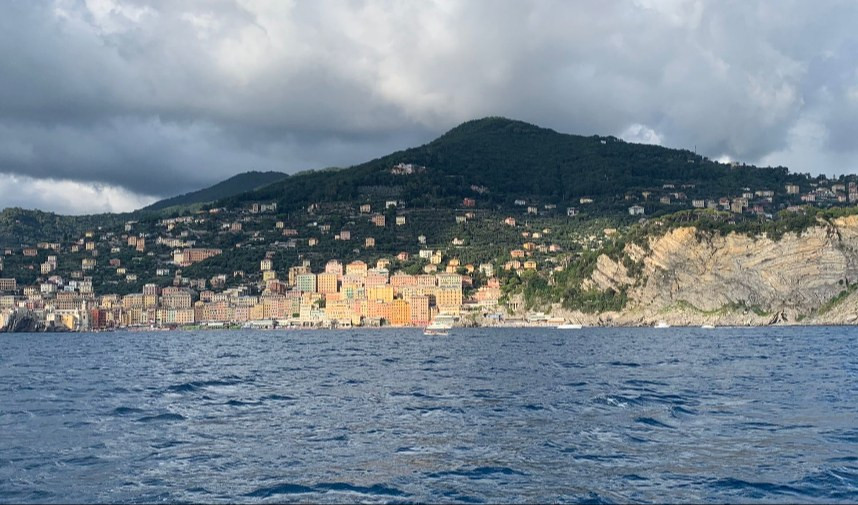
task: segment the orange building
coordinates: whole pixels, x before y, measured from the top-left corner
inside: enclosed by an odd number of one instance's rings
[[[337,293],[338,283],[338,277],[336,273],[330,272],[322,273],[317,275],[317,291],[324,294]]]
[[[410,298],[409,301],[410,321],[412,325],[419,326],[424,326],[429,324],[431,317],[429,303],[429,296],[423,295],[418,295]]]
[[[401,299],[397,299],[392,301],[390,312],[390,324],[396,326],[405,326],[409,324],[411,319],[410,308],[410,304],[406,301]]]

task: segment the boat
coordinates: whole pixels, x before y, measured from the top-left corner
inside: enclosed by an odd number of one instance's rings
[[[558,329],[582,329],[583,325],[581,324],[569,323],[565,324],[561,324],[556,327]]]
[[[714,325],[708,324],[704,324],[700,326],[702,327],[700,328],[705,329],[714,329],[715,327]]]
[[[654,327],[659,329],[670,328],[670,325],[663,321],[659,321]]]
[[[448,330],[452,329],[452,324],[442,321],[435,319],[424,330],[424,335],[431,336],[445,336],[448,334]]]

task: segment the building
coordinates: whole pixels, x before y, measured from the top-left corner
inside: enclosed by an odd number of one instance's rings
[[[372,216],[371,221],[375,226],[380,227],[384,227],[386,224],[386,218],[385,216],[381,214],[377,214],[377,215]]]
[[[416,295],[408,298],[410,315],[410,321],[412,325],[421,326],[428,325],[431,319],[429,296],[425,295]]]
[[[331,273],[337,276],[337,279],[343,275],[343,267],[342,263],[337,260],[331,260],[326,263],[324,270],[325,273]]]
[[[299,291],[307,293],[315,293],[317,290],[317,278],[315,274],[309,273],[303,273],[296,276],[296,287]]]
[[[338,281],[339,275],[334,272],[328,272],[326,267],[326,272],[318,274],[316,277],[317,281],[317,292],[324,294],[333,294],[338,292]]]
[[[645,211],[644,207],[639,205],[634,205],[628,208],[628,210],[629,214],[633,216],[644,215]]]
[[[174,254],[174,262],[179,266],[186,267],[222,253],[222,249],[206,248],[189,248],[181,251],[181,252]]]
[[[357,260],[350,263],[346,265],[345,270],[345,275],[353,275],[366,276],[368,271],[368,265],[362,261]]]
[[[792,184],[788,184],[784,186],[788,195],[797,195],[800,193],[800,189],[798,185]]]
[[[15,278],[0,278],[0,292],[8,292],[17,290],[17,282]]]
[[[407,326],[411,321],[411,315],[410,304],[406,301],[402,299],[396,299],[391,302],[390,317],[390,324],[394,326]]]

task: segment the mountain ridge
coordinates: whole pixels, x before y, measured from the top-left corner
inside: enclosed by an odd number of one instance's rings
[[[289,176],[285,173],[273,171],[264,172],[256,171],[249,171],[235,175],[208,187],[160,200],[136,211],[141,212],[165,210],[171,207],[207,203],[256,189],[281,180]]]
[[[581,197],[622,198],[626,193],[685,182],[691,194],[704,194],[709,197],[746,186],[775,188],[784,184],[806,182],[806,176],[791,173],[784,167],[758,167],[751,165],[726,165],[683,149],[674,149],[653,145],[629,143],[612,136],[585,136],[561,133],[521,121],[498,117],[489,117],[462,123],[427,144],[402,150],[334,172],[311,171],[282,180],[256,190],[222,199],[217,205],[238,205],[255,200],[273,200],[290,209],[318,202],[366,199],[366,186],[391,188],[416,205],[448,205],[467,197],[479,197],[496,205],[508,205],[518,198],[532,198],[570,205]],[[401,163],[425,167],[425,171],[406,177],[393,175],[390,168]],[[486,189],[482,193],[471,186]],[[615,206],[614,211],[622,210],[623,206]]]

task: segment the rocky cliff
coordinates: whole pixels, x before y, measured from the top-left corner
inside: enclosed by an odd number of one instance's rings
[[[4,326],[0,328],[0,332],[19,333],[42,332],[46,332],[67,331],[62,327],[58,327],[53,325],[47,326],[36,317],[30,311],[24,310],[17,310],[9,316]]]
[[[566,318],[589,324],[653,324],[658,321],[677,324],[759,325],[764,324],[846,324],[858,322],[858,237],[858,215],[821,222],[801,233],[788,233],[776,241],[764,236],[753,237],[734,233],[724,235],[702,232],[692,227],[677,228],[650,238],[645,246],[630,244],[625,248],[625,261],[617,261],[601,256],[585,286],[605,290],[626,287],[630,302],[622,312],[600,314],[562,313]],[[636,274],[631,275],[623,263],[635,263]]]

